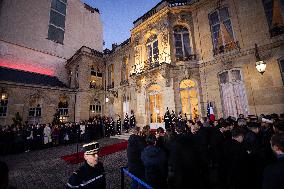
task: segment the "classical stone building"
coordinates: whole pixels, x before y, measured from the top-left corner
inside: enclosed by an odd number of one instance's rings
[[[172,0],[163,0],[141,17],[136,20],[129,39],[119,45],[114,44],[112,50],[101,50],[99,42],[103,41],[98,37],[96,44],[86,41],[82,44],[75,40],[78,51],[66,55],[67,59],[63,70],[67,73],[65,78],[60,75],[54,75],[67,86],[61,89],[62,94],[58,93],[51,98],[63,98],[62,103],[68,101],[68,121],[74,121],[85,120],[97,115],[123,116],[133,110],[135,114],[139,125],[151,124],[154,128],[162,124],[164,114],[167,108],[176,112],[186,113],[189,119],[206,116],[206,110],[209,103],[213,105],[214,112],[217,117],[237,116],[241,113],[246,115],[257,114],[284,113],[284,14],[283,1],[279,0]],[[16,110],[12,110],[14,93],[3,87],[1,96],[8,96],[7,115],[0,120],[9,120]],[[27,107],[22,103],[18,103],[20,107]],[[266,66],[265,72],[261,74],[264,70],[260,70]],[[51,48],[56,52],[61,50]],[[31,50],[37,49],[42,46],[38,46]],[[76,30],[74,25],[71,31]],[[256,69],[256,61],[259,64]],[[1,30],[1,40],[3,35]],[[23,90],[20,86],[18,90]]]
[[[103,51],[103,30],[101,21],[99,11],[83,3],[79,0],[43,0],[39,1],[29,0],[24,1],[20,0],[0,0],[0,91],[1,95],[0,118],[0,125],[11,124],[14,116],[18,111],[24,121],[32,123],[48,123],[53,120],[53,116],[58,109],[60,113],[62,121],[74,121],[76,91],[69,87],[69,74],[65,67],[67,60],[71,58],[81,47],[85,45],[98,51]]]

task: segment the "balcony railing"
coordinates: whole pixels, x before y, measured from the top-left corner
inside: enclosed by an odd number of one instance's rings
[[[239,43],[237,40],[236,42],[226,43],[228,44],[224,45],[218,47],[214,49],[213,50],[213,54],[216,55],[228,52],[233,50],[238,49],[240,48]]]
[[[107,86],[107,90],[114,88],[114,82],[111,83],[111,84]]]
[[[102,85],[98,85],[94,83],[90,82],[90,87],[91,89],[104,90],[104,87]]]
[[[129,81],[128,80],[124,80],[120,82],[120,85],[128,85],[129,83]]]
[[[144,67],[139,69],[136,69],[135,64],[130,75],[131,76],[138,75],[143,73],[147,71],[149,71],[156,68],[162,66],[160,65],[168,64],[170,63],[162,62],[155,61],[157,62],[144,61]]]
[[[197,60],[197,55],[195,54],[190,54],[192,55],[182,57],[180,56],[176,56],[176,61],[193,61]]]
[[[270,29],[270,33],[271,37],[274,37],[279,35],[284,34],[284,26],[274,26],[274,27]]]
[[[176,1],[169,2],[169,7],[173,7],[182,6],[190,5],[199,1],[200,0],[193,0],[187,1],[185,2],[184,0],[180,0],[180,2],[176,2]]]

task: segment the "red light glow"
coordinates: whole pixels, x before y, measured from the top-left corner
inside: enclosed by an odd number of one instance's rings
[[[4,59],[0,60],[0,66],[8,68],[10,68],[25,71],[36,73],[42,74],[45,75],[54,76],[54,70],[46,68],[42,68],[33,66],[34,65],[29,65],[28,63],[22,62],[17,61],[15,62],[8,60],[2,60]]]

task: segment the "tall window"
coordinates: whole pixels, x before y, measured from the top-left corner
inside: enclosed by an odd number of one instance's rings
[[[148,90],[149,98],[149,110],[150,116],[149,114],[150,119],[150,123],[161,123],[162,121],[162,100],[161,87],[158,85],[153,84],[155,85],[151,85]]]
[[[225,117],[232,116],[236,118],[237,118],[239,114],[243,114],[247,116],[248,114],[248,105],[246,93],[244,83],[241,74],[240,70],[230,70],[224,72],[219,75],[220,81],[221,93],[222,97],[223,111]]]
[[[283,84],[284,86],[284,59],[282,60],[280,60],[279,63],[280,70],[282,78]]]
[[[181,26],[177,26],[176,28],[175,26],[174,33],[175,45],[176,57],[177,61],[188,60],[190,55],[191,55],[190,41],[189,37],[189,33],[187,29],[187,28]]]
[[[59,43],[63,44],[65,29],[65,22],[66,12],[67,0],[52,0],[51,5],[50,17],[48,33],[48,39]]]
[[[121,82],[124,83],[126,81],[128,81],[128,63],[129,59],[128,57],[124,57],[122,61],[121,77]]]
[[[66,122],[68,117],[69,110],[68,109],[68,102],[64,101],[66,102],[62,102],[60,101],[58,105],[58,110],[60,118],[59,118],[61,122]]]
[[[90,88],[102,88],[103,78],[102,79],[102,74],[99,69],[95,70],[94,67],[91,67],[91,71],[90,84]]]
[[[130,111],[129,105],[130,97],[127,95],[123,95],[123,100],[122,98],[123,104],[123,114],[124,116],[127,112],[129,115]]]
[[[209,15],[209,23],[210,23],[212,39],[213,43],[213,51],[214,55],[235,49],[238,46],[235,40],[234,34],[230,17],[229,12],[227,7],[223,7],[223,8],[218,9]]]
[[[148,38],[146,45],[147,54],[147,58],[148,64],[149,64],[151,68],[152,67],[157,63],[159,63],[159,55],[158,42],[157,35],[152,35],[152,36]]]
[[[194,81],[190,80],[186,79],[188,80],[183,80],[180,84],[180,93],[181,97],[182,113],[184,114],[186,113],[190,118],[191,119],[197,119],[199,116],[198,109],[199,111],[198,104],[198,95],[196,83]]]
[[[7,114],[8,100],[8,95],[6,93],[2,93],[1,96],[0,111],[0,117],[5,117]]]
[[[279,35],[284,33],[284,0],[262,0],[265,12],[270,30],[271,37]]]
[[[114,86],[114,64],[112,64],[108,66],[108,88],[113,88]]]
[[[101,114],[102,112],[102,107],[100,102],[99,101],[95,101],[94,103],[90,105],[90,114],[92,115]]]
[[[36,107],[30,107],[29,110],[29,117],[41,117],[41,107],[39,103]]]

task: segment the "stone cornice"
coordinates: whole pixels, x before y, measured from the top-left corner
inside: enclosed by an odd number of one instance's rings
[[[68,59],[66,64],[65,67],[67,67],[75,61],[81,56],[83,55],[93,58],[103,58],[103,53],[100,52],[85,46],[83,46],[69,59]]]
[[[34,85],[33,85],[18,83],[4,81],[0,81],[0,84],[4,86],[6,85],[10,87],[18,87],[31,88],[33,89],[37,88],[41,89],[54,90],[64,91],[71,92],[75,92],[75,90],[68,88],[52,87],[48,86]]]
[[[160,18],[168,14],[169,10],[169,7],[165,6],[167,7],[164,7],[158,12],[152,16],[148,19],[143,22],[139,25],[135,27],[131,30],[131,36],[135,35],[136,33],[146,29],[147,31],[147,26],[150,24],[155,24],[158,20],[162,20]]]

